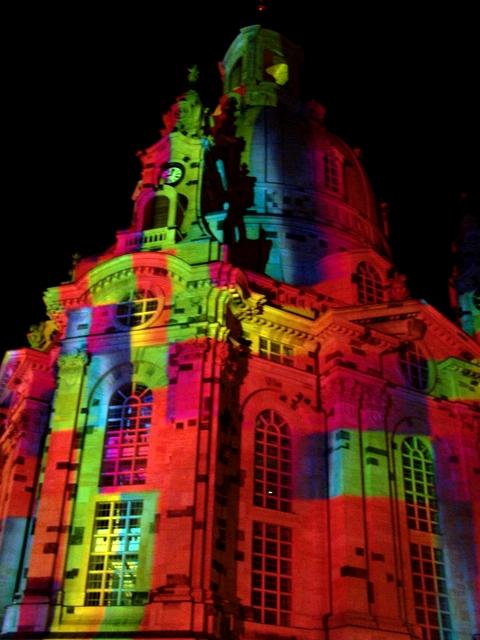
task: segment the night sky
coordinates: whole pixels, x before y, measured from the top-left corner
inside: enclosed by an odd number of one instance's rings
[[[3,140],[4,144],[4,204],[2,220],[3,326],[1,350],[23,346],[29,325],[44,319],[42,291],[67,279],[72,253],[98,253],[113,243],[115,230],[129,226],[132,193],[140,172],[136,152],[157,140],[162,114],[185,88],[186,68],[196,62],[201,69],[200,92],[206,106],[213,107],[221,89],[216,66],[241,26],[258,22],[252,1],[235,2],[173,3],[128,3],[123,10],[117,2],[90,9],[79,3],[55,10],[39,2],[28,10],[21,4],[5,28],[13,43],[4,56]],[[479,201],[480,102],[478,96],[478,34],[473,2],[452,4],[391,2],[374,7],[369,3],[297,2],[278,2],[269,23],[304,48],[303,94],[326,105],[329,128],[353,146],[362,148],[364,162],[378,198],[390,203],[391,242],[397,267],[408,275],[411,292],[445,312],[447,303],[446,284],[450,268],[449,247],[458,230],[460,193],[471,193]]]

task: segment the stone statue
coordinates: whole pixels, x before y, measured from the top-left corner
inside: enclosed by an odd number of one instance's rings
[[[167,135],[174,131],[178,131],[190,137],[198,137],[202,135],[203,129],[205,111],[197,91],[193,88],[189,88],[186,92],[177,97],[176,101],[169,110],[162,118],[164,126],[161,131],[162,135]],[[197,64],[188,69],[188,75],[187,77],[190,87],[199,80],[199,72]]]
[[[54,344],[56,335],[58,331],[56,324],[51,320],[47,320],[37,324],[31,325],[27,334],[27,339],[31,348],[41,351],[45,351]]]
[[[407,299],[410,295],[410,293],[406,284],[406,276],[402,274],[397,271],[393,271],[390,277],[389,283],[387,286],[387,293],[389,301],[396,302],[402,301]]]

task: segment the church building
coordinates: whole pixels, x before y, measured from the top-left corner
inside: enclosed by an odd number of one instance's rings
[[[223,93],[214,112],[206,110],[196,89],[197,71],[192,67],[184,92],[164,116],[161,139],[138,154],[143,168],[135,193],[131,227],[117,232],[115,244],[99,255],[77,260],[70,281],[45,291],[48,320],[30,331],[30,347],[7,351],[0,369],[0,636],[6,639],[353,640],[469,640],[480,637],[480,270],[468,248],[479,244],[479,228],[467,223],[458,246],[458,267],[450,284],[464,327],[457,326],[423,300],[411,299],[405,280],[392,263],[386,210],[377,204],[358,153],[326,128],[324,107],[300,100],[299,78],[302,50],[275,31],[256,25],[242,28],[221,64]]]

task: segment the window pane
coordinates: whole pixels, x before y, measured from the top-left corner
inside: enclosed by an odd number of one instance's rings
[[[114,393],[110,401],[107,418],[106,432],[100,480],[100,486],[108,486],[136,484],[144,484],[146,480],[145,474],[146,458],[148,447],[148,436],[153,406],[153,395],[150,389],[138,383],[129,383],[124,385]],[[120,443],[123,446],[114,446]],[[142,445],[138,446],[139,441]]]
[[[87,576],[85,604],[89,606],[103,606],[128,605],[132,603],[132,596],[136,583],[138,563],[138,551],[140,542],[139,517],[143,509],[142,501],[126,501],[121,503],[117,502],[104,502],[97,504],[92,537],[92,544]]]
[[[273,410],[268,409],[261,412],[256,418],[254,439],[255,443],[255,464],[254,473],[256,480],[266,480],[266,482],[254,482],[254,505],[266,508],[284,511],[290,511],[291,489],[291,442],[289,426],[280,414]],[[266,441],[266,448],[261,444]]]
[[[288,577],[291,572],[291,563],[281,558],[291,556],[291,529],[264,523],[254,522],[252,534],[252,549],[263,549],[265,555],[254,553],[252,557],[252,583],[251,602],[254,612],[254,620],[267,624],[278,624],[278,620],[282,620],[281,624],[290,624],[289,612],[292,607],[291,599],[292,583],[291,578]],[[263,558],[263,562],[258,561]]]
[[[384,297],[382,281],[378,272],[373,266],[365,262],[361,262],[357,268],[356,274],[358,294],[358,301],[362,304],[383,302]]]

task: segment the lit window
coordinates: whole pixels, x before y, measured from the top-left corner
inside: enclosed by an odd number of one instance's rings
[[[108,410],[103,459],[100,481],[100,486],[113,486],[137,484],[144,484],[148,449],[148,441],[153,404],[153,398],[151,390],[144,386],[137,383],[128,383],[116,391],[112,396]]]
[[[279,413],[267,408],[257,416],[255,427],[254,502],[256,506],[285,511],[291,511],[291,490],[292,468],[291,442],[289,426]]]
[[[294,366],[293,353],[293,349],[291,346],[280,343],[261,337],[260,336],[259,345],[259,357],[289,366]]]
[[[403,442],[401,448],[406,510],[409,529],[439,534],[437,495],[436,497],[433,462],[431,452],[421,439],[417,437],[408,437]]]
[[[291,624],[290,615],[292,608],[292,533],[291,528],[258,522],[253,522],[252,551],[252,572],[251,595],[254,620],[261,623],[287,626]]]
[[[324,155],[324,182],[325,188],[336,193],[340,193],[341,187],[339,159],[335,154],[326,152]]]
[[[356,277],[358,292],[358,300],[360,304],[377,303],[383,302],[384,297],[382,281],[378,272],[373,266],[366,262],[362,262],[357,266]]]
[[[410,548],[411,564],[416,620],[421,627],[423,640],[451,640],[452,636],[451,625],[451,618],[449,609],[444,560],[442,550],[430,545],[411,543]]]
[[[129,327],[136,327],[145,324],[154,317],[158,307],[158,300],[151,291],[145,290],[139,290],[126,297],[121,303],[117,305],[116,316],[118,322],[124,326]]]
[[[140,541],[140,520],[143,506],[142,501],[133,500],[118,502],[101,502],[97,504],[96,508],[87,578],[85,606],[109,606],[138,604],[138,597],[135,592],[138,564],[138,556]]]
[[[400,359],[400,364],[402,372],[409,384],[414,388],[418,390],[424,390],[428,388],[429,384],[429,369],[428,362],[421,350],[415,343],[407,343],[402,348],[399,355]]]

